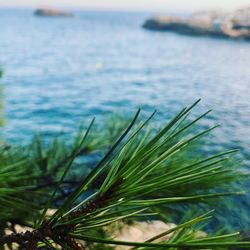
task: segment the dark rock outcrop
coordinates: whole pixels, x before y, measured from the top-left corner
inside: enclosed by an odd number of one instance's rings
[[[183,34],[194,35],[199,36],[204,35],[226,37],[243,38],[250,39],[250,8],[245,8],[236,11],[232,13],[225,13],[213,11],[205,12],[199,12],[194,14],[187,18],[182,18],[170,16],[158,16],[147,20],[142,26],[146,29],[162,31],[172,31]]]
[[[41,9],[37,9],[34,13],[34,15],[44,17],[72,17],[73,15],[72,13],[58,10],[54,9],[46,8],[39,8]]]

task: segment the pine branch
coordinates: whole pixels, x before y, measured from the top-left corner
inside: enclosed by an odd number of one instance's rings
[[[213,248],[219,246],[229,249],[233,246],[243,246],[250,247],[250,242],[241,242],[236,238],[237,234],[204,237],[200,239],[195,238],[195,229],[190,232],[190,228],[199,222],[210,218],[207,214],[183,223],[170,232],[174,234],[167,242],[154,243],[162,234],[154,237],[145,242],[133,242],[117,241],[106,238],[102,239],[93,236],[91,230],[99,229],[114,222],[132,217],[137,219],[141,216],[152,215],[151,207],[159,207],[163,205],[182,203],[186,204],[203,202],[220,197],[242,193],[229,190],[225,192],[219,192],[219,188],[236,180],[241,174],[231,169],[225,169],[226,157],[235,151],[224,152],[210,157],[189,162],[189,157],[184,160],[184,164],[177,163],[172,166],[168,163],[176,155],[185,150],[191,144],[214,129],[213,127],[196,134],[189,134],[187,130],[209,113],[204,113],[194,120],[183,122],[192,109],[198,102],[182,110],[161,130],[152,137],[147,137],[143,130],[153,115],[143,122],[136,124],[140,111],[136,113],[135,117],[121,135],[117,139],[113,145],[87,177],[82,180],[77,187],[65,200],[58,209],[49,219],[45,213],[52,206],[55,199],[75,158],[79,153],[93,123],[80,141],[71,158],[67,160],[67,166],[59,181],[56,185],[56,189],[48,201],[38,221],[34,230],[2,236],[0,240],[0,245],[17,243],[21,249],[34,250],[40,244],[45,244],[46,248],[53,249],[54,243],[64,249],[78,250],[84,248],[77,243],[78,239],[86,242],[132,246],[138,248],[160,249],[164,248],[199,249]],[[97,188],[96,194],[88,195],[96,180],[103,176],[103,181]],[[83,201],[79,202],[81,197],[88,197]],[[218,190],[214,190],[215,185]]]

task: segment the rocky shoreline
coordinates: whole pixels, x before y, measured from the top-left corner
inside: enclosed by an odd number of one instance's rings
[[[149,19],[143,24],[143,28],[151,30],[162,31],[171,31],[183,34],[197,36],[212,36],[230,38],[241,38],[250,40],[250,8],[246,8],[240,9],[231,13],[225,13],[217,11],[213,11],[199,12],[193,14],[187,18],[183,18],[169,15],[157,16]]]

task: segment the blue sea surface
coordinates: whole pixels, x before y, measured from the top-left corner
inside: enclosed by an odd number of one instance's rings
[[[151,17],[152,13],[102,12],[94,11],[76,12],[75,18],[40,18],[33,15],[32,10],[0,10],[0,68],[4,68],[4,76],[1,81],[4,89],[4,107],[6,126],[1,129],[1,134],[8,140],[15,143],[29,143],[34,131],[41,131],[48,138],[60,134],[62,130],[69,136],[73,134],[84,117],[88,122],[93,116],[97,116],[97,122],[102,120],[105,115],[114,112],[131,114],[141,106],[146,114],[158,109],[157,121],[163,124],[184,106],[192,103],[201,97],[202,101],[196,113],[212,108],[213,112],[201,122],[201,126],[206,127],[216,124],[223,125],[214,132],[212,138],[214,145],[213,150],[240,148],[245,169],[250,167],[250,42],[240,40],[218,39],[207,37],[195,37],[176,34],[147,31],[140,27],[146,18]]]

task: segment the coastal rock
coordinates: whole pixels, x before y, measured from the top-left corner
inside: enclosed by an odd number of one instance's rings
[[[243,38],[250,39],[250,7],[248,8],[240,9],[234,12],[230,13],[225,13],[216,11],[212,11],[202,12],[195,13],[187,18],[176,17],[164,15],[165,16],[157,16],[147,20],[142,26],[146,29],[162,31],[172,31],[183,34],[199,36],[204,35],[211,36],[226,37]]]
[[[245,29],[250,29],[250,7],[242,9],[236,11],[233,13],[232,13],[230,17],[232,22],[234,26],[241,26],[247,28]]]
[[[111,236],[114,240],[122,241],[143,242],[153,237],[154,236],[167,231],[175,227],[176,227],[176,225],[172,223],[167,224],[161,221],[157,220],[148,222],[143,221],[139,222],[140,221],[135,221],[130,224],[123,223],[119,222],[111,224],[111,226],[108,226],[106,229],[107,234]],[[122,246],[118,246],[114,249],[117,250],[124,250],[131,249],[131,247]],[[159,240],[168,240],[172,234],[167,234],[169,235],[162,236]]]
[[[47,8],[39,8],[41,9],[37,9],[34,13],[34,15],[38,16],[49,17],[72,17],[73,15],[72,13],[59,10]]]

